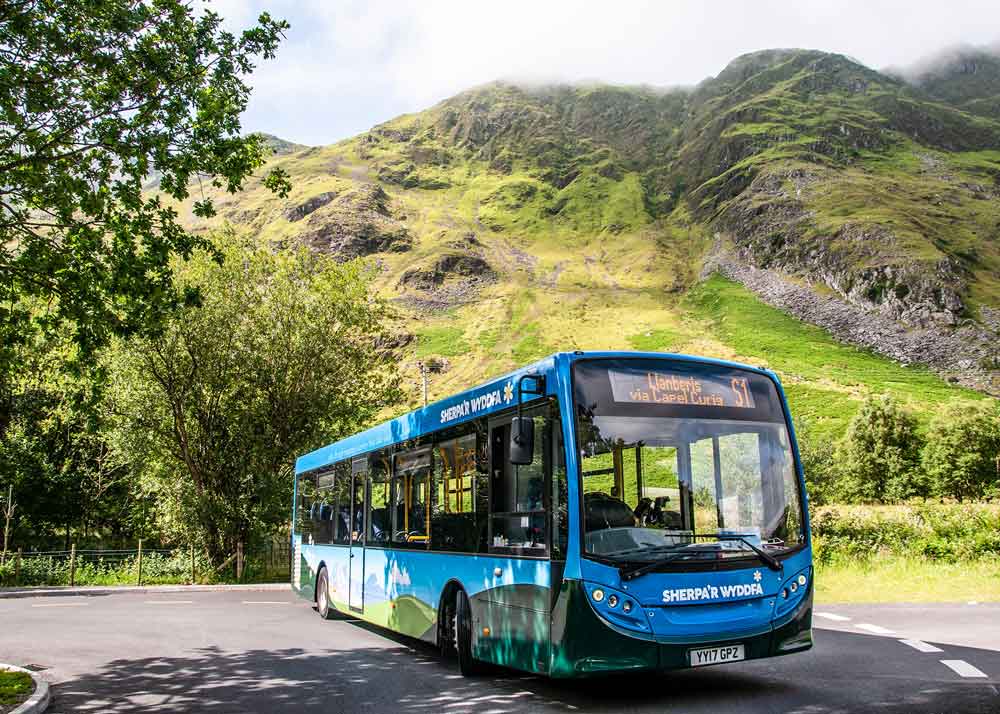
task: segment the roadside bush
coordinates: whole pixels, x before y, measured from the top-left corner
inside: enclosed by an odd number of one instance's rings
[[[902,501],[912,497],[928,495],[929,488],[920,468],[920,452],[922,444],[915,417],[903,408],[889,395],[866,400],[850,423],[838,453],[838,469],[841,475],[838,495],[848,502],[889,503]]]
[[[821,563],[868,561],[874,558],[899,556],[948,561],[969,560],[986,557],[1000,557],[1000,507],[993,504],[933,504],[914,506],[822,506],[814,509],[811,522],[816,560]]]
[[[957,402],[949,404],[932,420],[925,445],[921,453],[922,466],[936,495],[953,498],[961,501],[995,497],[1000,486],[1000,411],[995,404],[983,402]]]

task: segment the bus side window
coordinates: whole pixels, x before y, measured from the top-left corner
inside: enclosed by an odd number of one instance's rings
[[[336,509],[335,480],[335,470],[330,470],[317,476],[315,505],[313,509],[315,517],[313,531],[315,544],[329,544],[334,542],[334,532]]]
[[[535,433],[533,462],[527,465],[516,465],[509,462],[510,422],[495,426],[491,432],[492,507],[491,524],[492,548],[507,548],[528,549],[544,554],[547,534],[546,519],[546,471],[552,467],[551,457],[545,453],[551,441],[544,416],[547,406],[530,410],[527,415],[533,418]]]
[[[333,493],[334,512],[332,516],[333,522],[333,542],[339,544],[348,544],[350,540],[350,463],[345,461],[335,465],[335,477]]]
[[[435,500],[433,505],[431,523],[431,535],[432,549],[437,550],[473,552],[477,549],[479,541],[475,510],[477,471],[476,467],[477,437],[475,431],[461,436],[437,443],[434,447],[434,486]]]
[[[297,533],[302,535],[304,543],[315,543],[315,535],[319,505],[317,499],[317,475],[312,473],[298,475],[297,489],[296,520],[295,529]]]
[[[392,525],[389,475],[390,459],[387,449],[371,454],[369,458],[370,504],[369,527],[368,542],[376,544],[388,542],[391,537]]]
[[[392,480],[390,489],[393,500],[392,505],[394,519],[392,541],[396,543],[408,544],[425,547],[429,540],[429,525],[432,503],[431,474],[431,449],[423,448],[396,454]]]

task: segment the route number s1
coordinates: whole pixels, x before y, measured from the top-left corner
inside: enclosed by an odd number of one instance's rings
[[[741,408],[754,408],[754,403],[749,393],[748,386],[748,380],[745,378],[739,378],[735,377],[731,379],[731,388],[736,400],[735,406]]]

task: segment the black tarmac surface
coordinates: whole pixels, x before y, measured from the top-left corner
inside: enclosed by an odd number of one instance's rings
[[[54,684],[52,712],[197,712],[286,713],[389,712],[396,714],[484,712],[796,712],[802,714],[876,712],[999,713],[1000,705],[1000,604],[818,607],[814,649],[808,653],[767,660],[652,675],[618,676],[587,680],[553,681],[501,670],[473,680],[460,677],[455,663],[441,659],[433,648],[351,620],[322,621],[309,604],[286,592],[236,592],[146,593],[0,599],[0,662],[43,667],[42,676]]]

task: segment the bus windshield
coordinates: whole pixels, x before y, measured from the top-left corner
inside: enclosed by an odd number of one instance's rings
[[[783,411],[774,383],[764,375],[729,367],[664,359],[627,358],[581,361],[573,367],[577,441],[579,451],[585,552],[604,560],[640,564],[662,559],[668,569],[682,569],[732,558],[756,558],[755,550],[777,556],[804,543],[802,508],[791,443]]]

